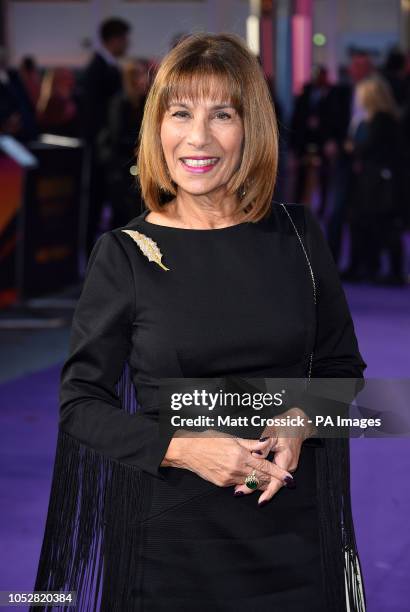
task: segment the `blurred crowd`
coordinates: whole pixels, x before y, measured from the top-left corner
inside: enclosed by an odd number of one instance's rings
[[[110,224],[113,228],[124,225],[142,209],[140,192],[134,175],[136,142],[142,119],[145,102],[155,64],[143,58],[127,57],[131,27],[127,22],[118,18],[110,18],[102,23],[99,30],[99,43],[88,63],[82,70],[75,71],[64,67],[41,70],[33,57],[24,57],[18,69],[8,68],[6,56],[0,57],[0,133],[12,135],[21,142],[28,144],[44,133],[62,136],[80,138],[85,145],[88,193],[88,207],[86,237],[86,254],[89,255],[98,235],[104,205],[109,202],[111,214]]]
[[[350,263],[341,275],[347,280],[403,285],[406,281],[403,242],[403,235],[410,223],[410,187],[407,169],[410,161],[410,61],[398,48],[389,53],[382,66],[375,66],[370,55],[363,51],[352,52],[349,65],[340,67],[338,82],[330,82],[325,66],[315,66],[311,80],[295,99],[290,121],[281,118],[282,138],[286,144],[285,181],[282,172],[278,186],[288,200],[312,206],[323,222],[335,261],[340,264],[344,229],[347,223],[350,239]],[[144,209],[135,175],[135,151],[146,98],[156,66],[154,61],[128,57],[130,25],[122,19],[109,18],[99,28],[99,43],[87,65],[78,71],[66,68],[40,69],[33,57],[24,57],[17,69],[10,68],[4,53],[0,57],[0,133],[9,134],[25,144],[35,140],[42,132],[79,138],[84,142],[87,159],[89,196],[86,250],[88,256],[98,234],[104,203],[110,204],[112,227],[122,226]],[[174,37],[172,45],[177,44],[184,34]],[[274,102],[274,86],[269,82]]]
[[[289,133],[289,165],[294,176],[293,201],[311,204],[316,199],[316,213],[323,219],[329,244],[335,260],[340,265],[343,229],[347,223],[350,237],[350,262],[341,275],[345,280],[397,285],[406,284],[406,268],[403,235],[410,224],[410,184],[408,171],[410,160],[410,60],[398,48],[390,51],[383,65],[376,68],[369,54],[362,51],[353,52],[348,67],[341,67],[338,83],[330,83],[325,66],[315,67],[313,77],[295,100]]]

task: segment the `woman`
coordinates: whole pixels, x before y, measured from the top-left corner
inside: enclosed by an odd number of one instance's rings
[[[351,152],[353,157],[353,173],[350,202],[351,238],[351,259],[349,268],[342,277],[348,280],[369,280],[399,285],[404,284],[403,257],[401,234],[406,214],[403,187],[402,158],[403,144],[400,132],[399,114],[389,84],[379,76],[373,76],[359,82],[356,88],[357,104],[363,111],[364,119],[357,127],[353,140],[346,143],[347,150]],[[380,272],[381,263],[380,257],[384,248],[388,251],[390,259],[390,273],[385,277],[381,277]]]
[[[101,163],[106,169],[107,179],[113,211],[111,223],[113,228],[126,225],[135,215],[136,211],[143,209],[140,191],[134,179],[135,171],[134,151],[141,125],[148,86],[148,64],[145,60],[134,59],[127,62],[123,69],[123,78],[124,90],[115,96],[110,103],[108,111],[108,122],[99,135],[99,152]]]
[[[138,170],[147,210],[125,226],[102,235],[94,250],[73,322],[70,355],[63,368],[61,386],[61,422],[49,512],[36,589],[77,589],[80,609],[119,610],[230,611],[266,607],[280,611],[362,610],[358,565],[350,508],[347,440],[309,440],[314,433],[306,423],[299,437],[289,437],[273,428],[259,432],[256,438],[224,435],[209,429],[192,435],[185,428],[166,436],[157,423],[162,379],[254,378],[361,377],[366,366],[360,355],[350,315],[333,261],[317,222],[303,206],[271,205],[277,162],[276,122],[270,96],[257,60],[237,36],[197,34],[184,39],[163,60],[147,99],[139,143]],[[313,414],[315,406],[288,406],[287,415]],[[137,410],[129,393],[135,385]]]

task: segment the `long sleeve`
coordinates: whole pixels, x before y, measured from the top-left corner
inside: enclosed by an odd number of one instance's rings
[[[343,402],[333,401],[321,396],[325,389],[324,383],[312,381],[310,391],[298,397],[298,405],[310,416],[333,412],[343,412],[359,391],[362,385],[363,372],[367,366],[360,353],[351,314],[340,279],[339,273],[320,225],[308,208],[305,208],[305,234],[316,287],[316,332],[314,341],[311,378],[356,379],[342,383]],[[332,384],[329,380],[329,387],[332,396]]]
[[[83,289],[74,314],[71,333],[69,355],[62,369],[60,392],[60,422],[63,430],[95,450],[109,457],[144,470],[157,477],[164,478],[159,469],[171,437],[159,436],[158,423],[140,413],[130,414],[123,410],[116,391],[116,385],[130,350],[131,332],[135,308],[135,286],[129,261],[124,249],[114,233],[108,232],[97,241],[90,258]]]

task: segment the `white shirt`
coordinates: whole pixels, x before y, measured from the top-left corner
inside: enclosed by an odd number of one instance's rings
[[[97,53],[103,57],[104,59],[108,64],[116,67],[119,68],[119,63],[117,59],[105,46],[101,44],[96,49]]]

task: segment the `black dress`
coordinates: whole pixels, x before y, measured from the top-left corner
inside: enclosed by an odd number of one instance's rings
[[[317,305],[312,300],[312,281],[304,250],[284,207],[275,204],[269,217],[255,224],[245,223],[214,230],[182,229],[156,225],[145,220],[148,210],[126,226],[104,234],[93,249],[83,290],[74,315],[69,356],[62,371],[60,431],[50,506],[36,588],[77,588],[81,609],[159,612],[260,610],[262,605],[279,612],[319,612],[326,609],[320,550],[316,455],[325,448],[304,442],[292,491],[283,487],[263,509],[257,506],[258,491],[241,499],[233,496],[233,487],[218,487],[185,469],[159,467],[170,439],[158,435],[158,381],[163,377],[216,377],[234,375],[250,377],[305,377],[310,353],[313,347],[312,377],[361,377],[366,365],[360,355],[350,314],[333,261],[318,223],[304,206],[287,205],[288,210],[302,218],[309,241],[310,261],[316,277]],[[146,257],[133,239],[122,229],[136,230],[156,241],[168,271]],[[125,362],[136,393],[137,410],[120,409],[128,405]],[[71,501],[79,487],[82,500]],[[105,553],[97,552],[99,541]]]

